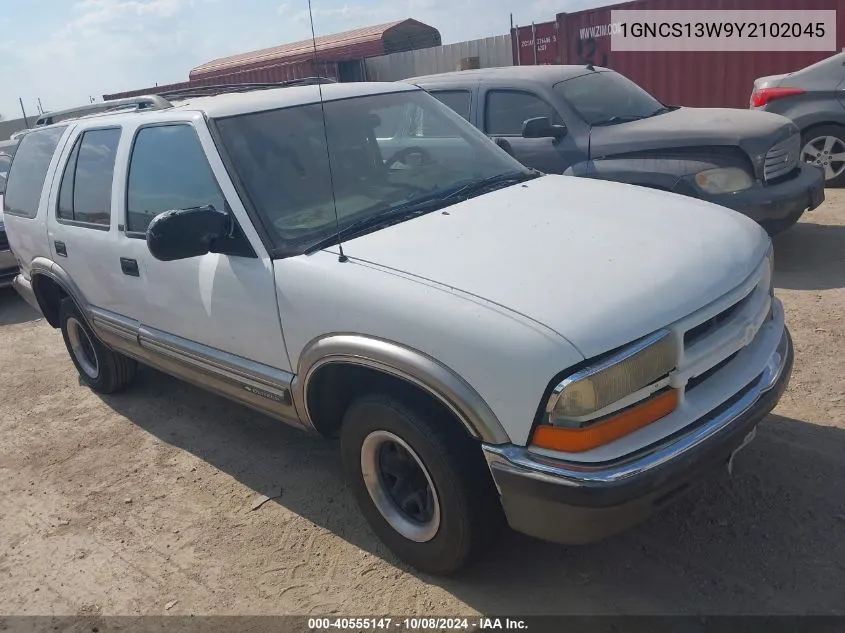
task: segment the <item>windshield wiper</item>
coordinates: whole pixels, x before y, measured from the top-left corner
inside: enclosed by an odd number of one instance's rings
[[[530,170],[496,175],[467,183],[451,190],[440,191],[425,196],[412,198],[400,204],[353,222],[331,235],[309,247],[304,253],[308,254],[336,244],[342,240],[354,237],[370,229],[380,228],[416,217],[451,205],[489,190],[500,188],[539,177],[543,174],[535,170]]]
[[[446,194],[443,199],[453,200],[457,198],[466,199],[475,195],[534,179],[542,175],[541,172],[532,169],[526,172],[523,171],[500,174],[470,182]]]
[[[608,119],[592,123],[592,127],[612,125],[619,123],[630,122],[644,119],[649,117],[644,115],[631,115],[629,116],[615,116]]]
[[[436,210],[452,203],[439,196],[435,198],[430,198],[389,208],[353,222],[331,235],[308,247],[304,252],[308,254],[336,244],[345,239],[351,238],[370,229],[381,228],[385,226]]]
[[[673,111],[678,108],[670,106],[662,106],[656,110],[649,115],[651,117],[666,113]]]

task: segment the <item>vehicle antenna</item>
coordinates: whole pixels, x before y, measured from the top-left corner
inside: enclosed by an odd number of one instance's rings
[[[344,253],[342,243],[340,238],[339,221],[331,160],[324,103],[322,92],[322,84],[318,82],[319,99],[320,103],[326,147],[329,174],[333,205],[336,221],[336,232],[338,236],[339,257],[338,261],[342,263],[349,260]],[[314,68],[316,69],[318,60],[318,56],[314,24],[311,0],[308,0],[308,5],[310,24],[312,35],[312,43],[314,56],[313,61]]]

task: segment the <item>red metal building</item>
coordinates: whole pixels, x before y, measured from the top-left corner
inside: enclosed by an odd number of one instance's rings
[[[407,19],[316,38],[316,43],[310,39],[210,61],[190,71],[188,81],[104,95],[103,100],[109,100],[209,84],[265,82],[275,82],[312,76],[323,76],[346,82],[365,79],[364,58],[441,45],[441,36],[437,29],[412,19]]]
[[[638,10],[704,10],[717,11],[747,9],[761,11],[761,17],[774,10],[806,10],[841,9],[837,13],[837,52],[845,47],[845,10],[842,0],[639,0],[575,13],[559,13],[555,21],[514,29],[511,36],[515,44],[514,64],[593,64],[609,67],[629,77],[667,104],[706,107],[730,107],[747,108],[754,81],[757,77],[794,71],[832,55],[836,51],[824,52],[650,52],[611,51],[611,35],[594,37],[587,27],[601,27],[611,23],[611,11],[615,9]],[[557,46],[547,46],[550,36]]]

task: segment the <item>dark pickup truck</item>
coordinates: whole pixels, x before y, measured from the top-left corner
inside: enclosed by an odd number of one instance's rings
[[[629,79],[607,68],[559,65],[482,69],[411,78],[403,81],[423,87],[477,127],[524,164],[544,172],[612,180],[665,190],[705,200],[739,211],[757,221],[773,235],[793,225],[806,210],[818,207],[824,199],[824,183],[821,171],[800,161],[801,139],[799,130],[787,117],[746,110],[666,106]],[[415,136],[414,127],[426,122],[411,121],[400,132]]]

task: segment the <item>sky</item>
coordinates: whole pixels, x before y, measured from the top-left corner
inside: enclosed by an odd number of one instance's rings
[[[46,112],[88,103],[92,96],[99,102],[103,94],[187,80],[190,69],[213,59],[311,37],[306,0],[0,0],[0,114],[7,120],[21,117],[18,97],[22,98],[28,116],[37,115],[38,98]],[[555,14],[609,4],[603,0],[311,0],[317,36],[403,18],[412,17],[440,30],[444,44],[508,33],[511,12],[517,25],[554,20]]]

